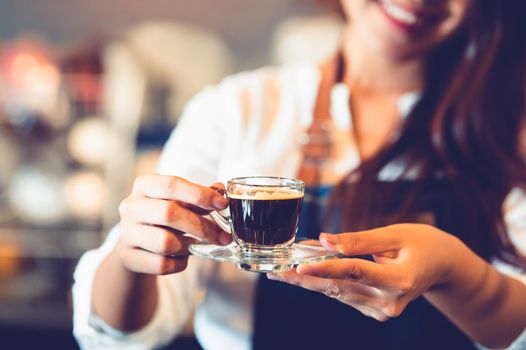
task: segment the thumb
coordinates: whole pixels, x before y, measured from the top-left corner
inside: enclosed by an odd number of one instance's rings
[[[342,254],[347,256],[360,255],[369,255],[382,253],[400,248],[400,241],[394,231],[386,227],[365,231],[335,234],[323,233],[320,236],[320,243],[327,249],[337,251]]]

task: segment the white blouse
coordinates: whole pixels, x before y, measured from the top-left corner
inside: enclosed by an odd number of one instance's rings
[[[320,79],[318,67],[312,64],[297,64],[278,68],[265,68],[229,77],[217,86],[204,89],[187,106],[179,124],[166,144],[158,166],[158,173],[179,176],[200,184],[209,185],[219,180],[225,182],[232,177],[252,175],[296,176],[302,157],[298,140],[311,123]],[[118,226],[109,233],[104,244],[99,248],[85,253],[78,264],[74,276],[73,296],[74,304],[74,334],[83,349],[153,349],[168,343],[179,333],[195,309],[194,327],[197,339],[204,349],[251,349],[251,342],[254,292],[257,274],[239,270],[233,265],[191,257],[187,268],[184,272],[158,278],[159,290],[159,301],[156,313],[148,325],[135,333],[124,333],[109,326],[93,312],[91,304],[91,290],[95,271],[114,246],[118,237]],[[334,118],[337,146],[324,175],[326,181],[334,182],[359,164],[358,152],[350,130],[352,126],[348,104],[349,92],[345,85],[339,84],[332,89],[331,108]],[[526,194],[516,189],[507,196],[503,208],[504,216],[510,238],[520,252],[526,255]],[[413,93],[400,98],[400,115],[406,115],[419,97]],[[526,283],[526,276],[502,262],[495,262],[495,266],[505,273],[515,276]],[[381,171],[380,177],[386,181],[397,177],[400,167],[395,164]],[[522,348],[526,343],[526,332],[514,343],[514,349]]]

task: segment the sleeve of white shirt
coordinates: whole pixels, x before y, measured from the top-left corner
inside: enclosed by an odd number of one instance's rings
[[[183,272],[158,278],[159,294],[159,302],[153,318],[144,328],[132,333],[126,333],[111,327],[93,312],[91,301],[92,282],[97,268],[113,248],[118,240],[119,230],[118,226],[111,231],[103,245],[99,248],[85,253],[80,260],[74,274],[73,298],[74,310],[74,334],[82,349],[153,349],[163,346],[174,338],[185,324],[194,306],[196,296],[206,285],[208,263],[191,257],[187,269]],[[210,184],[216,181],[218,163],[222,148],[222,132],[220,102],[217,89],[209,88],[199,93],[187,106],[179,124],[166,144],[158,166],[158,173],[179,176],[200,184]]]
[[[526,256],[526,194],[522,189],[515,188],[509,193],[504,202],[503,211],[508,234],[512,243],[519,253]],[[515,278],[522,282],[526,285],[526,274],[518,268],[499,260],[495,260],[493,264],[500,272]],[[525,329],[507,350],[522,350],[526,349],[526,329]],[[526,305],[516,305],[519,307],[526,307]]]

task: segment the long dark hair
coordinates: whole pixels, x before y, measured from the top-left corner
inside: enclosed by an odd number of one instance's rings
[[[406,220],[414,204],[425,189],[428,179],[440,177],[454,181],[456,190],[464,200],[468,244],[485,259],[498,258],[526,269],[526,260],[519,254],[511,243],[504,224],[502,206],[506,196],[513,187],[524,188],[526,183],[526,164],[520,149],[520,137],[525,111],[526,89],[526,22],[523,18],[526,8],[526,0],[477,0],[473,2],[463,30],[429,54],[424,88],[421,98],[407,118],[399,135],[370,159],[366,160],[337,186],[331,200],[334,212],[338,213],[340,230],[359,230]],[[420,186],[398,187],[387,193],[378,193],[377,180],[382,169],[398,160],[403,160],[406,175],[416,169]],[[397,214],[386,220],[379,215],[391,194],[400,197]]]

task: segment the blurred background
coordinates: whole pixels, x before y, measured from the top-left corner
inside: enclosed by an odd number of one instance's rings
[[[137,175],[153,172],[160,149],[175,126],[185,102],[205,85],[216,83],[229,74],[270,64],[281,64],[302,60],[320,60],[334,50],[342,23],[328,2],[313,0],[114,0],[110,1],[50,0],[0,0],[0,169],[0,343],[22,349],[44,344],[54,349],[76,349],[71,332],[71,296],[72,272],[83,251],[99,246],[109,229],[118,221],[117,207]],[[179,341],[183,348],[197,348],[190,328]]]

